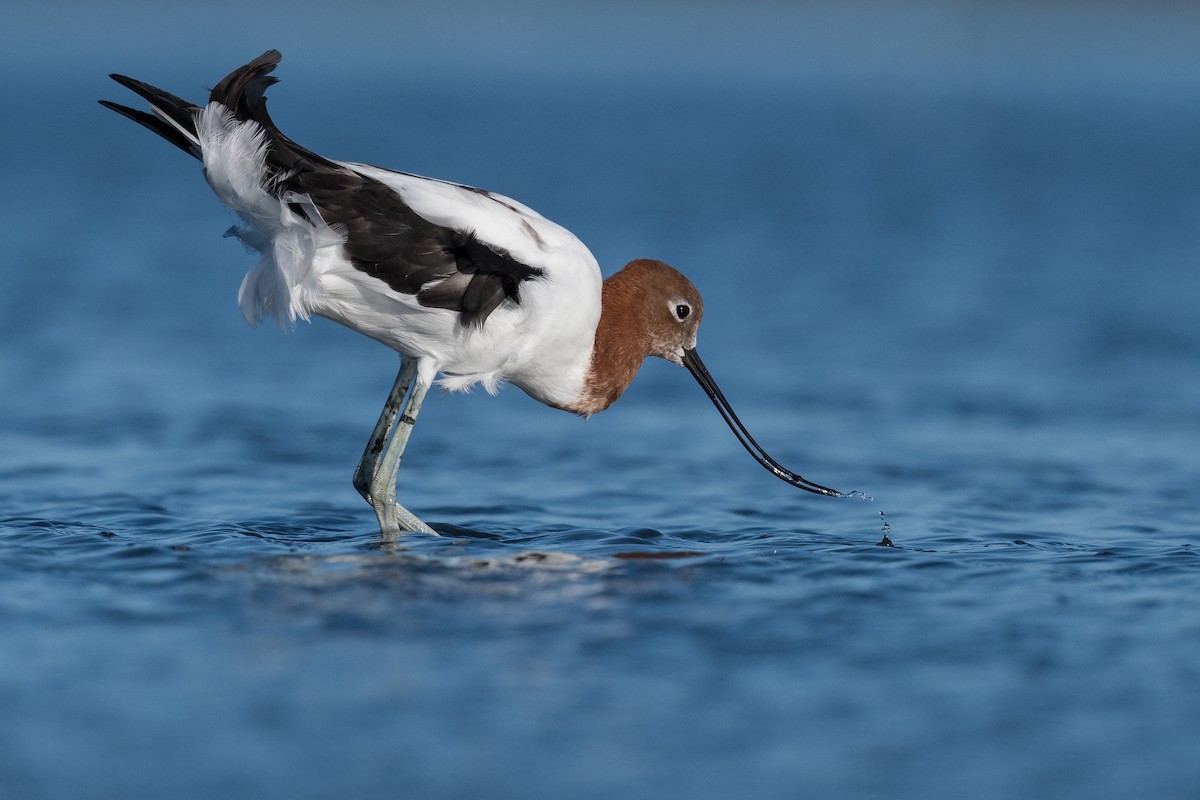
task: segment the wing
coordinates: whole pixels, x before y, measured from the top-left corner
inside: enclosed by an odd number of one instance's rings
[[[468,216],[460,226],[440,225],[422,216],[396,191],[384,183],[342,164],[300,157],[293,162],[298,166],[278,182],[281,189],[309,196],[324,222],[345,232],[344,252],[355,268],[387,284],[394,291],[415,296],[423,306],[459,311],[464,324],[480,325],[505,299],[520,302],[520,284],[543,275],[543,270],[516,259],[507,250],[480,237]],[[302,207],[293,206],[293,210],[303,212]]]
[[[464,324],[482,325],[492,311],[505,301],[520,302],[520,285],[544,274],[533,258],[540,246],[537,232],[513,203],[497,238],[477,230],[481,224],[494,234],[498,219],[491,209],[474,207],[460,195],[461,206],[439,220],[436,215],[420,214],[397,188],[379,177],[400,174],[332,161],[298,145],[280,131],[267,112],[265,91],[278,80],[270,75],[281,59],[279,52],[272,50],[227,75],[211,92],[210,102],[220,104],[232,114],[230,126],[252,123],[262,135],[263,159],[257,187],[289,205],[290,210],[303,217],[317,212],[323,223],[344,234],[344,253],[354,267],[401,293],[414,295],[421,305],[458,311]],[[149,101],[153,115],[102,100],[104,105],[143,125],[192,155],[203,157],[196,121],[203,109],[145,83],[114,74],[113,78]],[[288,200],[293,195],[307,195],[312,205]],[[494,196],[478,192],[488,203],[497,204]],[[514,257],[513,247],[527,254],[525,258]],[[440,182],[408,175],[411,181]]]

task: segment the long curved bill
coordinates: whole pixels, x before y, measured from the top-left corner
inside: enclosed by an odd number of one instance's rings
[[[705,391],[727,424],[744,447],[762,466],[787,483],[813,493],[834,497],[846,497],[844,493],[816,484],[785,468],[772,458],[754,439],[740,421],[703,363],[695,349],[685,349],[682,362]]]

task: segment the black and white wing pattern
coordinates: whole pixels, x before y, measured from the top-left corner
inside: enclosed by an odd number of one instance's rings
[[[355,268],[401,294],[413,296],[421,306],[457,311],[464,325],[481,326],[504,301],[519,303],[521,285],[544,275],[537,261],[566,232],[519,204],[489,193],[432,179],[327,159],[293,142],[277,128],[267,111],[265,92],[277,79],[270,75],[282,57],[274,49],[227,75],[212,91],[209,104],[203,109],[153,86],[117,74],[111,77],[149,101],[153,114],[102,101],[104,105],[136,121],[205,163],[207,179],[223,202],[238,212],[248,227],[237,234],[272,261],[288,294],[311,274],[314,254],[336,236],[344,256]],[[285,303],[251,286],[249,304],[279,316]],[[454,194],[450,212],[439,213],[439,196]],[[291,303],[291,317],[305,313],[302,300]],[[476,213],[464,213],[463,198],[474,202]]]

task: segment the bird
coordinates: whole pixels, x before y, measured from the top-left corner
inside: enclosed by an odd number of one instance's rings
[[[594,256],[574,234],[514,199],[467,185],[318,155],[281,133],[267,112],[266,93],[282,55],[271,49],[233,71],[215,85],[205,105],[196,105],[141,81],[115,73],[109,77],[150,104],[148,112],[101,99],[100,104],[138,123],[200,161],[209,187],[240,220],[229,232],[260,256],[239,285],[238,306],[251,326],[269,316],[286,325],[317,316],[342,324],[400,353],[401,367],[354,474],[353,485],[374,510],[382,533],[437,532],[397,501],[396,486],[400,461],[428,389],[436,383],[449,391],[481,385],[493,394],[502,383],[511,383],[545,405],[587,418],[608,408],[623,394],[647,357],[656,356],[689,370],[744,448],[766,469],[793,486],[820,495],[843,498],[844,493],[812,482],[778,464],[749,434],[695,350],[704,310],[703,298],[689,279],[660,260],[635,259],[605,279]]]

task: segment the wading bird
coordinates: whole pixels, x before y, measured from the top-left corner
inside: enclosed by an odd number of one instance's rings
[[[200,107],[147,84],[118,74],[111,77],[149,102],[150,113],[105,101],[101,104],[137,122],[201,161],[209,187],[242,221],[230,232],[262,256],[241,283],[237,302],[251,325],[266,315],[291,322],[316,315],[336,321],[399,352],[402,366],[354,476],[354,485],[375,510],[382,532],[434,531],[396,501],[396,480],[400,459],[427,390],[435,380],[450,390],[481,384],[493,392],[501,382],[513,383],[541,403],[586,417],[604,410],[622,395],[647,357],[656,356],[689,369],[744,447],[774,475],[806,491],[829,496],[843,495],[781,467],[746,431],[694,349],[704,304],[698,291],[682,274],[660,261],[636,259],[605,280],[592,254],[573,234],[511,198],[463,185],[357,163],[330,160],[298,145],[278,130],[267,112],[265,94],[281,56],[274,49],[230,73],[213,88],[208,104]]]

